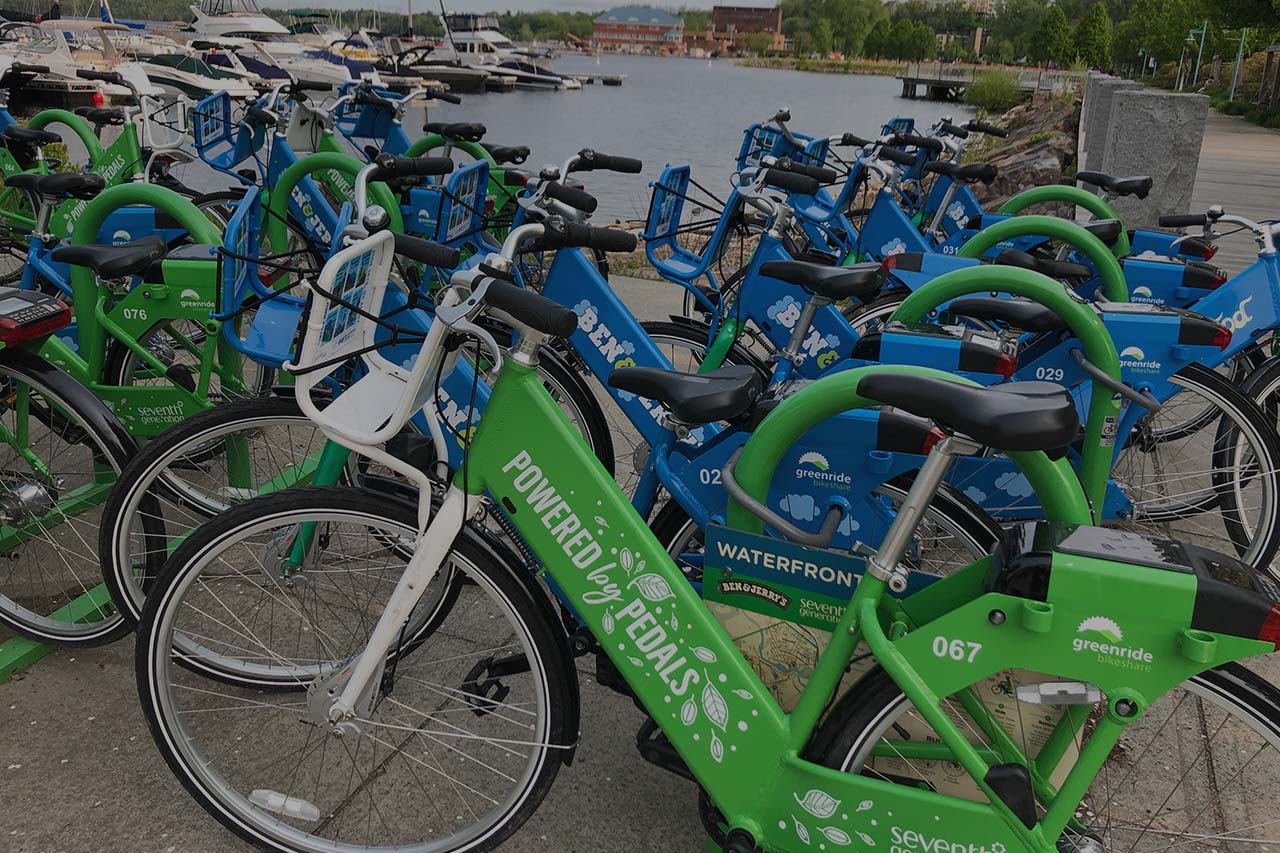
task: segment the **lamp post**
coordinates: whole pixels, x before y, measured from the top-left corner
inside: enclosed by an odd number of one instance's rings
[[[1199,28],[1191,29],[1188,34],[1188,44],[1195,44],[1195,36],[1199,34],[1199,46],[1193,76],[1192,85],[1194,89],[1198,82],[1198,74],[1202,59],[1204,43],[1207,31],[1207,20],[1204,20]]]
[[[1176,90],[1180,92],[1183,90],[1185,81],[1185,67],[1188,45],[1195,43],[1189,36],[1184,43],[1179,61]]]
[[[1232,80],[1229,91],[1229,100],[1234,100],[1234,95],[1243,62],[1243,51],[1247,28],[1242,28],[1238,50],[1234,67]]]
[[[1147,52],[1145,48],[1139,48],[1138,54],[1140,61],[1140,70],[1139,79],[1142,80],[1145,73],[1146,59]]]

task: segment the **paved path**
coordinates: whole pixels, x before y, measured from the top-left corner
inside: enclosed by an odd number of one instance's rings
[[[1226,116],[1211,112],[1208,118],[1191,208],[1192,212],[1202,212],[1215,203],[1222,205],[1227,212],[1256,220],[1280,218],[1280,132],[1259,127],[1237,117]],[[1256,259],[1257,249],[1248,233],[1227,238],[1220,242],[1221,249],[1213,262],[1232,273],[1238,272]]]

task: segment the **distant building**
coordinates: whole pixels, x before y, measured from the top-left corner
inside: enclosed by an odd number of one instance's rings
[[[684,25],[682,20],[663,10],[644,7],[620,7],[602,13],[593,20],[592,44],[596,49],[632,53],[668,53],[684,51]]]
[[[733,34],[740,33],[747,34],[761,32],[779,35],[782,31],[782,7],[712,6],[711,25],[713,31]]]

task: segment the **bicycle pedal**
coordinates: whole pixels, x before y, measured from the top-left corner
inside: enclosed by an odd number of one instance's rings
[[[644,760],[660,768],[691,781],[697,781],[686,764],[652,718],[647,718],[638,731],[636,738],[637,749]]]
[[[633,692],[612,662],[604,654],[596,654],[596,681],[602,686],[626,696],[634,696]]]
[[[1044,705],[1093,705],[1102,701],[1102,694],[1099,688],[1094,685],[1080,682],[1046,682],[1037,684],[1023,685],[1018,687],[1015,694],[1018,701],[1025,704]]]

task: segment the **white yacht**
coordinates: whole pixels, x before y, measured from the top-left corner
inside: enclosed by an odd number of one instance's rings
[[[258,45],[270,61],[302,80],[328,83],[335,88],[354,79],[376,79],[377,72],[371,64],[354,62],[339,55],[302,44],[281,24],[263,13],[255,0],[202,0],[201,4],[191,6],[195,19],[189,28],[193,38],[200,40],[241,40]]]
[[[37,75],[14,94],[15,100],[48,98],[72,106],[99,105],[99,97],[111,101],[130,99],[133,94],[124,86],[79,78],[75,71],[86,68],[120,72],[141,94],[154,97],[163,93],[149,81],[140,63],[130,61],[117,51],[109,35],[128,29],[122,26],[95,21],[73,19],[42,23],[8,22],[0,26],[0,53],[16,62],[47,67],[49,72]]]
[[[581,83],[576,79],[557,73],[552,69],[550,56],[541,52],[519,48],[501,33],[496,16],[465,13],[454,13],[441,16],[448,34],[448,39],[463,63],[484,68],[500,75],[515,78],[517,87],[529,89],[581,89]]]

